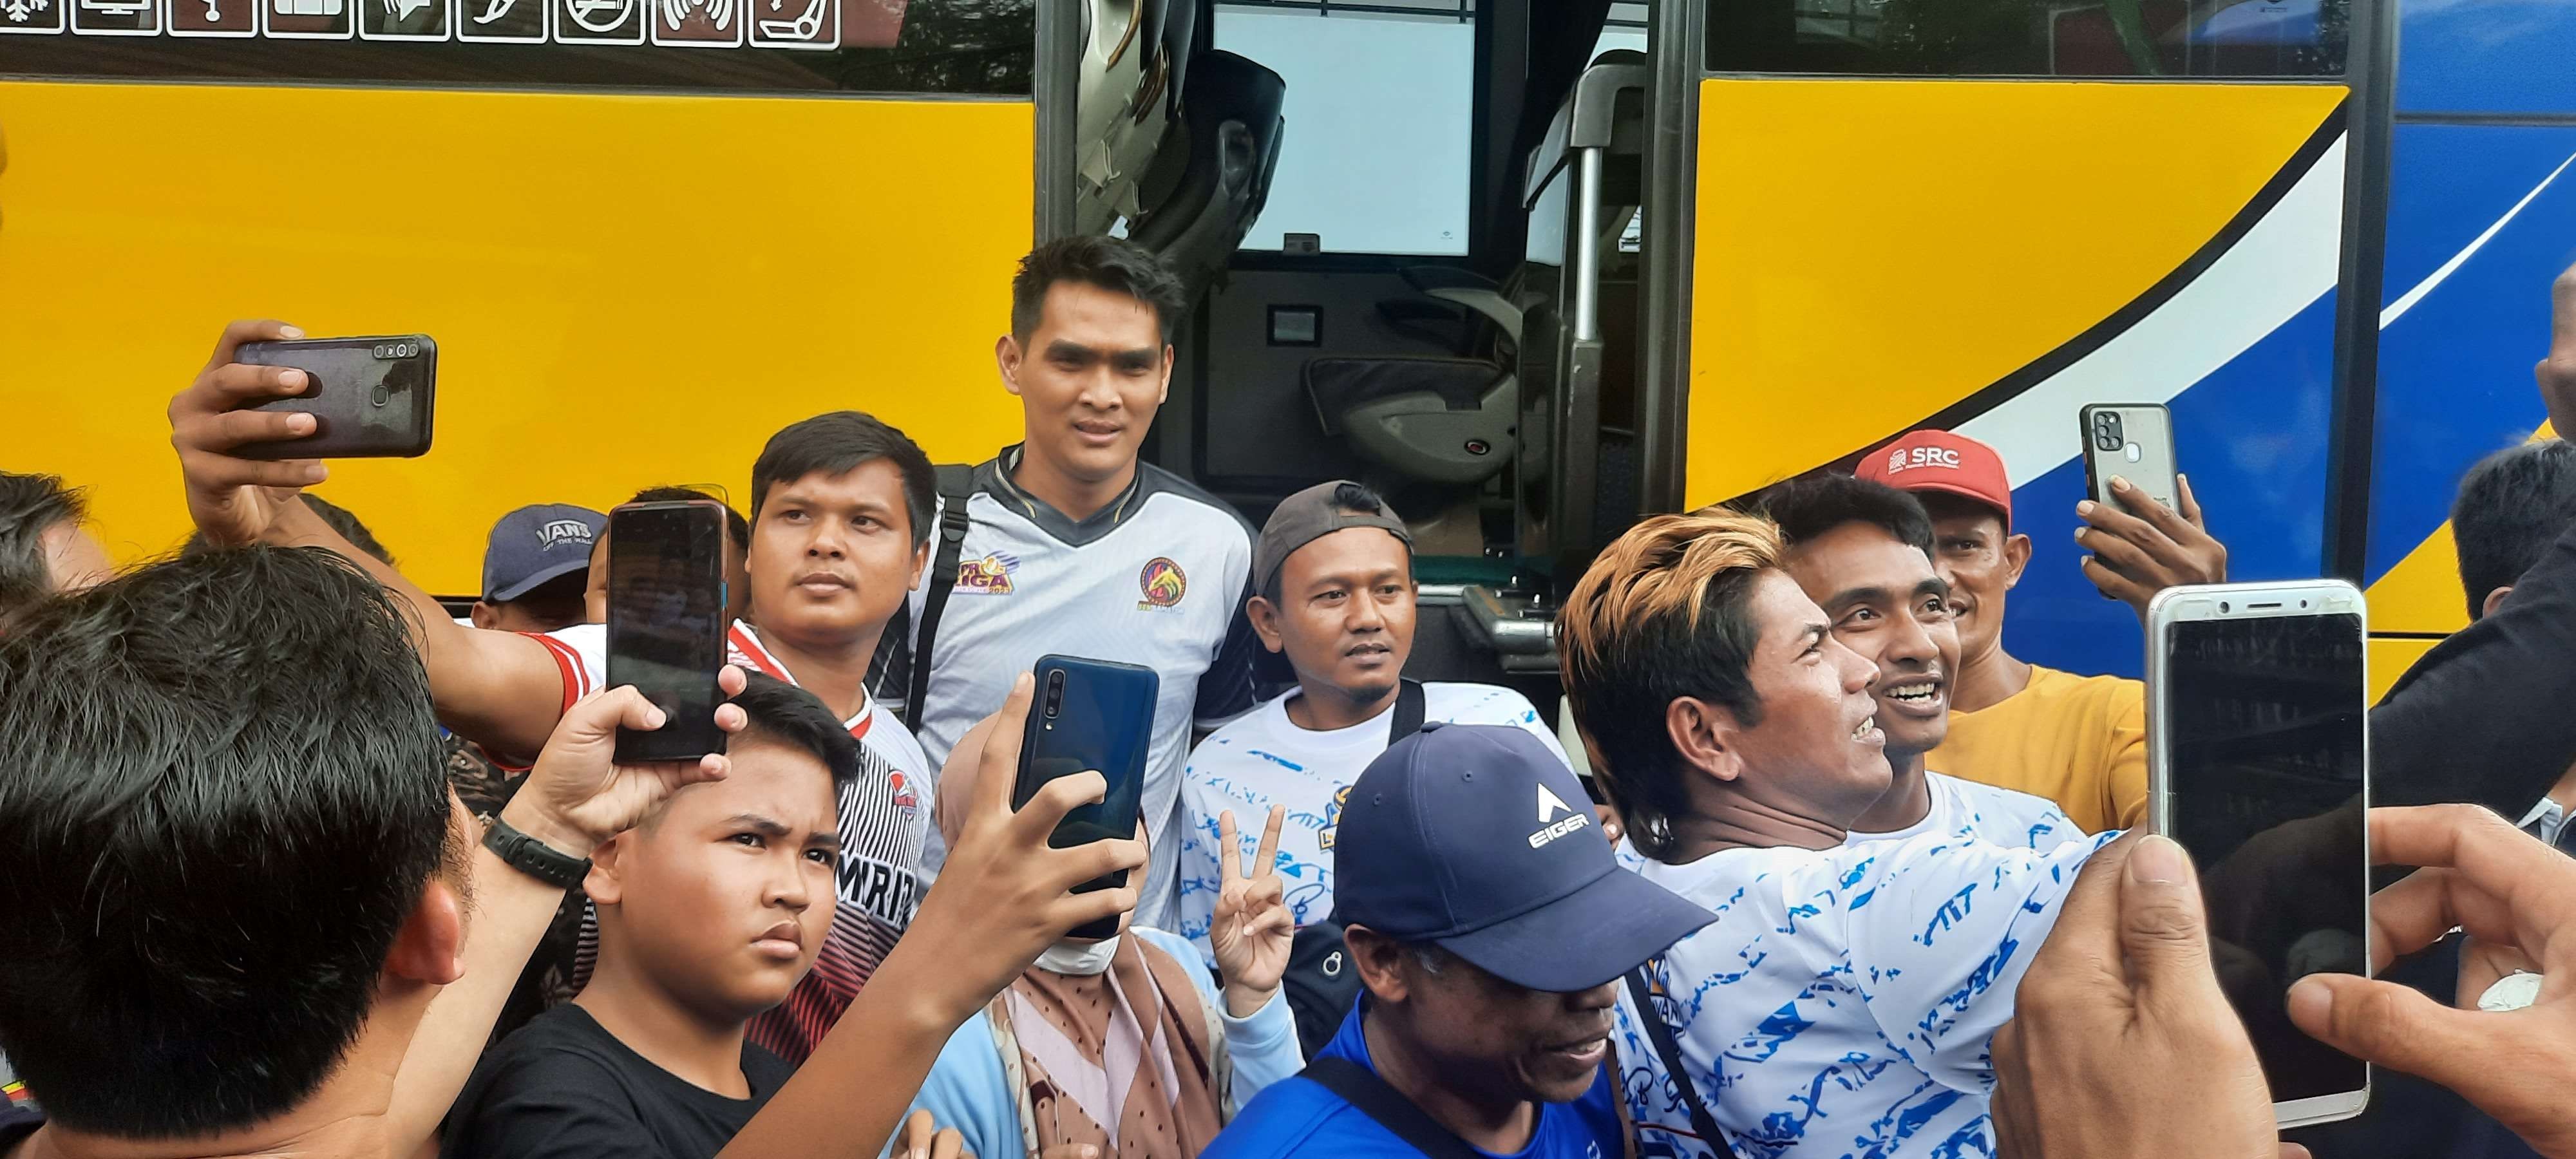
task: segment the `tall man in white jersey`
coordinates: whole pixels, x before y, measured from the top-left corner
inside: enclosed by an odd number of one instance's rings
[[[1379,495],[1356,482],[1336,481],[1313,486],[1281,502],[1263,527],[1253,555],[1257,594],[1248,609],[1263,647],[1286,655],[1299,686],[1214,732],[1193,749],[1183,779],[1178,932],[1191,939],[1214,966],[1208,931],[1222,882],[1221,816],[1260,817],[1276,804],[1288,810],[1274,865],[1300,927],[1322,921],[1333,911],[1334,847],[1344,802],[1361,772],[1397,738],[1391,735],[1417,619],[1409,532]],[[1566,759],[1557,738],[1525,697],[1506,687],[1470,683],[1420,684],[1419,722],[1508,725],[1528,731],[1562,764]],[[1243,834],[1239,856],[1254,856],[1258,834]]]
[[[1941,744],[1949,728],[1948,686],[1958,667],[1960,645],[1945,582],[1934,570],[1932,522],[1915,497],[1884,485],[1829,472],[1780,483],[1760,494],[1761,512],[1778,526],[1785,543],[1784,569],[1827,615],[1836,640],[1878,668],[1873,691],[1891,773],[1890,791],[1852,824],[1851,843],[1937,834],[1980,837],[2004,846],[2024,846],[2042,852],[2084,835],[2053,801],[1928,770],[1926,754]]]
[[[1683,939],[1646,970],[1659,998],[1644,1009],[1623,991],[1616,1037],[1623,1092],[1648,1154],[1721,1155],[1694,1126],[1694,1101],[1742,1154],[1781,1159],[1993,1155],[1987,1103],[1995,1075],[1986,1049],[2082,861],[2113,836],[2067,842],[2046,853],[1941,833],[1848,845],[1852,825],[1885,798],[1893,780],[1872,694],[1878,670],[1836,639],[1827,616],[1784,569],[1779,531],[1767,520],[1720,510],[1647,519],[1602,552],[1561,611],[1565,682],[1600,778],[1622,810],[1645,877],[1716,912],[1718,921]],[[1681,1073],[1667,1070],[1659,1038],[1671,1041]]]
[[[795,1063],[809,1055],[908,925],[918,900],[920,850],[930,821],[932,765],[902,723],[868,697],[863,677],[879,638],[924,566],[936,478],[927,456],[903,434],[866,414],[843,410],[783,428],[764,447],[752,470],[752,544],[746,564],[755,628],[737,621],[730,634],[732,660],[812,691],[861,742],[863,774],[840,787],[839,913],[816,963],[783,1003],[752,1020],[751,1040]],[[350,545],[303,504],[266,502],[265,542],[327,548],[361,565],[420,613],[415,636],[441,723],[500,757],[534,755],[571,704],[605,685],[605,625],[580,625],[545,635],[479,630],[448,618],[434,599],[389,566]],[[241,533],[227,513],[244,502],[236,489],[209,481],[215,478],[287,478],[300,464],[259,465],[233,458],[217,424],[182,429],[178,443],[193,516],[220,543]],[[270,324],[240,324],[216,353],[215,367],[231,362],[230,343],[241,336],[271,337]],[[303,389],[301,372],[287,370],[273,387],[281,394]],[[216,391],[213,370],[180,403]],[[302,481],[318,482],[323,469],[317,462]]]
[[[906,649],[891,649],[875,688],[883,698],[910,701],[915,657],[929,638],[922,704],[904,706],[932,760],[940,763],[969,728],[999,707],[1015,678],[1045,654],[1060,654],[1142,665],[1160,674],[1160,693],[1143,792],[1151,859],[1135,922],[1171,929],[1180,776],[1196,724],[1209,729],[1250,709],[1254,640],[1245,616],[1252,534],[1234,509],[1136,455],[1157,410],[1167,396],[1172,365],[1171,333],[1189,304],[1183,286],[1151,253],[1116,238],[1073,237],[1043,244],[1025,257],[1013,282],[1012,331],[996,342],[999,375],[1024,410],[1024,440],[973,470],[956,579],[943,594],[924,590],[911,601]]]

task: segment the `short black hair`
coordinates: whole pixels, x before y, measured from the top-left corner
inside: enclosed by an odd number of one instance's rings
[[[389,567],[398,567],[395,559],[365,524],[349,511],[315,494],[307,492],[301,495],[302,500],[333,530],[357,549]],[[184,543],[180,552],[181,557],[192,558],[214,550],[212,543],[200,532],[196,532]]]
[[[84,493],[55,475],[0,472],[0,615],[50,596],[55,588],[43,540],[46,533],[63,524],[79,525],[88,517]]]
[[[860,778],[863,766],[860,745],[847,728],[813,693],[762,672],[746,673],[746,688],[732,701],[744,710],[748,722],[740,737],[763,739],[811,754],[826,766],[833,780],[836,797]]]
[[[1377,514],[1382,508],[1392,509],[1381,494],[1367,485],[1351,481],[1342,481],[1334,490],[1332,496],[1334,507],[1345,513],[1364,514]],[[1278,570],[1264,577],[1260,595],[1274,606],[1279,604],[1283,596],[1284,557]],[[1411,555],[1411,545],[1405,543],[1409,560]]]
[[[1084,284],[1131,297],[1154,309],[1162,342],[1168,346],[1190,303],[1190,294],[1178,276],[1153,252],[1124,239],[1078,234],[1043,243],[1024,256],[1012,283],[1012,325],[1014,337],[1025,339],[1040,325],[1044,300],[1050,288],[1063,281]]]
[[[2576,519],[2576,447],[2560,439],[2552,439],[2507,447],[2480,460],[2463,477],[2451,515],[2461,577],[2470,619],[2480,619],[2487,596],[2497,588],[2511,586],[2540,559],[2546,550]]]
[[[915,550],[928,543],[937,489],[937,473],[926,453],[903,432],[862,411],[845,410],[818,415],[783,428],[768,440],[753,466],[751,518],[756,521],[772,486],[819,473],[835,477],[876,459],[890,460],[901,474]]]
[[[352,563],[320,550],[257,546],[159,562],[32,610],[0,643],[0,905],[10,932],[0,940],[0,1050],[53,1120],[76,1130],[129,1139],[174,1138],[239,1128],[293,1110],[333,1074],[370,1013],[387,955],[434,874],[464,885],[466,849],[456,826],[425,674],[393,597]]]
[[[1893,538],[1922,550],[1930,558],[1934,552],[1933,523],[1920,500],[1911,493],[1837,472],[1820,472],[1773,484],[1754,497],[1754,508],[1777,524],[1783,538],[1791,548],[1850,523],[1865,523],[1885,531]]]
[[[632,503],[695,502],[713,498],[724,505],[727,518],[728,534],[736,549],[747,553],[750,546],[750,527],[746,518],[719,495],[705,488],[676,485],[659,485],[638,490],[627,502]]]

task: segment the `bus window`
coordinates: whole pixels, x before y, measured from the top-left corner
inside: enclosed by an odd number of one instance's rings
[[[1709,0],[1706,23],[1708,68],[1722,73],[2082,77],[2332,77],[2344,74],[2349,34],[2349,0],[2229,0],[2197,4],[2172,0]]]
[[[0,74],[152,80],[357,82],[468,87],[601,87],[630,90],[967,94],[1028,97],[1032,91],[1036,0],[176,0],[163,6],[122,0],[55,0],[68,26],[0,39]]]
[[[1468,254],[1470,147],[1473,129],[1475,36],[1471,7],[1447,0],[1421,13],[1343,13],[1308,4],[1218,3],[1215,12],[1215,43],[1270,67],[1286,81],[1285,134],[1266,206],[1240,248],[1279,251],[1287,233],[1315,234],[1325,252],[1457,256]]]

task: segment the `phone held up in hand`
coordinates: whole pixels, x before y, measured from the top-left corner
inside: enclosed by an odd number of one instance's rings
[[[245,409],[310,413],[317,419],[315,432],[303,438],[243,445],[232,452],[239,457],[260,460],[422,456],[432,443],[437,346],[427,335],[412,335],[250,342],[240,345],[234,358],[241,364],[302,369],[309,385],[298,395],[276,399]]]
[[[2314,972],[2369,974],[2368,740],[2365,606],[2361,591],[2339,580],[2174,586],[2149,603],[2146,666],[2150,803],[2155,829],[2181,843],[2200,867],[2213,947],[2219,978],[2250,1033],[2284,1128],[2351,1118],[2366,1108],[2371,1083],[2368,1066],[2302,1034],[2287,1017],[2286,996],[2293,983]]]
[[[2118,500],[2111,488],[2113,478],[2123,478],[2148,497],[2177,511],[2178,463],[2170,413],[2162,404],[2090,404],[2079,409],[2089,498],[2133,515],[2143,514]]]
[[[1122,663],[1049,655],[1034,664],[1036,694],[1025,728],[1012,805],[1020,809],[1050,780],[1097,770],[1108,782],[1103,799],[1068,812],[1049,839],[1051,847],[1064,848],[1135,835],[1141,814],[1143,784],[1159,690],[1159,675],[1152,669]],[[1118,932],[1116,916],[1073,928],[1070,937],[1107,938]],[[1118,870],[1074,887],[1076,893],[1118,888],[1125,883],[1129,871]]]
[[[661,728],[647,732],[619,729],[614,758],[619,762],[689,761],[726,750],[726,737],[713,718],[723,696],[717,680],[726,658],[726,587],[722,563],[726,524],[723,505],[711,500],[630,504],[611,510],[608,523],[607,678],[609,686],[632,685],[667,716]]]

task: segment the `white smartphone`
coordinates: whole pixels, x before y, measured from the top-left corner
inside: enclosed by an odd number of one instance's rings
[[[2154,826],[2186,847],[2199,866],[2220,980],[2252,1036],[2284,1128],[2335,1121],[2358,1115],[2369,1102],[2368,1066],[2306,1036],[2287,1017],[2286,994],[2293,983],[2311,973],[2369,973],[2368,743],[2365,602],[2360,590],[2339,580],[2182,586],[2161,592],[2149,604],[2147,652],[2150,790]]]
[[[2079,409],[2087,480],[2086,493],[2096,501],[2135,515],[2137,511],[2117,498],[2111,487],[2112,478],[2123,478],[2166,507],[2178,511],[2178,462],[2170,413],[2162,404],[2089,404]]]

